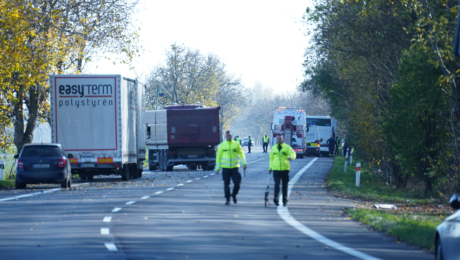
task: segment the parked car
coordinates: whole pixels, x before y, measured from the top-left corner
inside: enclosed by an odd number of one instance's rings
[[[438,226],[436,230],[435,241],[435,259],[440,260],[456,260],[460,259],[460,209],[460,202],[458,194],[454,194],[450,199],[450,205],[456,212],[450,216],[443,222]]]
[[[242,138],[241,142],[241,146],[244,147],[244,146],[248,146],[248,142],[249,138],[247,137],[243,137],[245,138]]]
[[[64,150],[60,144],[26,144],[19,155],[15,155],[14,158],[17,159],[16,174],[16,178],[15,183],[16,189],[25,189],[27,184],[48,183],[60,183],[62,188],[67,188],[71,187],[71,171],[70,162],[65,153]]]

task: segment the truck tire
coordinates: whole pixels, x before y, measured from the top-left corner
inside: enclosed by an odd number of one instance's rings
[[[138,169],[138,178],[142,178],[143,169]]]
[[[155,171],[157,167],[155,166],[149,166],[149,170],[151,171]]]
[[[130,177],[130,172],[129,170],[130,166],[128,165],[124,165],[126,166],[122,169],[121,173],[122,177],[122,181],[128,181]]]
[[[191,170],[196,171],[197,169],[197,165],[190,165],[189,168]]]
[[[173,171],[173,167],[175,166],[166,166],[166,171]]]
[[[25,189],[27,184],[25,183],[20,182],[16,180],[15,183],[15,188],[18,189]]]
[[[69,188],[69,182],[67,179],[65,180],[61,183],[61,187],[62,189],[66,189]]]

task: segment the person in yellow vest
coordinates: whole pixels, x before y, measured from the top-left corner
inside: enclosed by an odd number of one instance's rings
[[[241,146],[241,138],[240,140],[239,136],[238,137],[237,135],[236,140]]]
[[[275,181],[275,185],[274,192],[275,190],[274,199],[275,206],[279,206],[279,199],[278,201],[280,190],[280,182],[282,182],[282,186],[283,204],[286,208],[288,202],[287,193],[289,178],[290,162],[296,158],[296,154],[293,150],[289,145],[284,143],[284,139],[282,135],[278,135],[276,138],[276,143],[271,149],[270,156],[269,175],[273,170],[273,177]]]
[[[247,165],[245,160],[245,156],[240,144],[236,141],[232,140],[232,135],[230,131],[226,131],[225,137],[226,141],[222,142],[219,146],[216,156],[216,162],[215,173],[218,174],[221,168],[224,182],[224,192],[226,200],[226,205],[230,205],[230,197],[232,197],[235,204],[237,203],[237,195],[240,188],[241,180],[241,175],[239,171],[240,163],[240,159],[245,171],[247,169]],[[230,194],[230,179],[232,180],[234,185],[232,194]]]
[[[265,133],[265,136],[263,138],[263,153],[267,153],[268,151],[269,138]]]

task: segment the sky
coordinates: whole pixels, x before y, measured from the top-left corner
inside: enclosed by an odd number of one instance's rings
[[[302,65],[305,49],[308,44],[308,39],[304,34],[304,27],[301,20],[309,1],[290,0],[286,1],[257,0],[235,1],[197,0],[140,0],[139,7],[140,11],[136,17],[136,22],[139,26],[142,53],[133,63],[135,69],[130,71],[127,65],[114,65],[109,61],[98,61],[89,64],[88,68],[91,73],[102,74],[120,74],[141,79],[146,76],[152,67],[163,62],[165,58],[165,53],[172,43],[183,44],[183,46],[198,49],[203,53],[217,55],[227,66],[227,71],[241,78],[244,86],[251,88],[257,83],[274,89],[275,93],[294,92],[302,77]]]

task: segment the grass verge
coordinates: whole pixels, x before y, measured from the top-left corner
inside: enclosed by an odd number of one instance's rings
[[[4,181],[0,181],[0,188],[10,188],[14,187],[14,183],[15,185],[14,181],[10,180],[2,180]]]
[[[354,165],[349,165],[346,174],[344,171],[344,164],[345,160],[343,156],[339,156],[335,159],[333,168],[330,170],[327,181],[328,187],[333,191],[366,200],[389,203],[403,203],[409,205],[431,204],[436,202],[435,199],[422,196],[418,193],[403,189],[398,189],[385,185],[385,180],[380,176],[371,174],[371,172],[367,164],[358,158],[354,157]],[[355,187],[356,171],[355,162],[361,162],[360,187]]]
[[[398,238],[398,244],[401,240],[411,244],[432,250],[434,250],[434,241],[436,228],[444,219],[440,216],[435,216],[415,214],[393,214],[370,209],[348,209],[347,212],[351,217],[380,231],[382,231]]]

